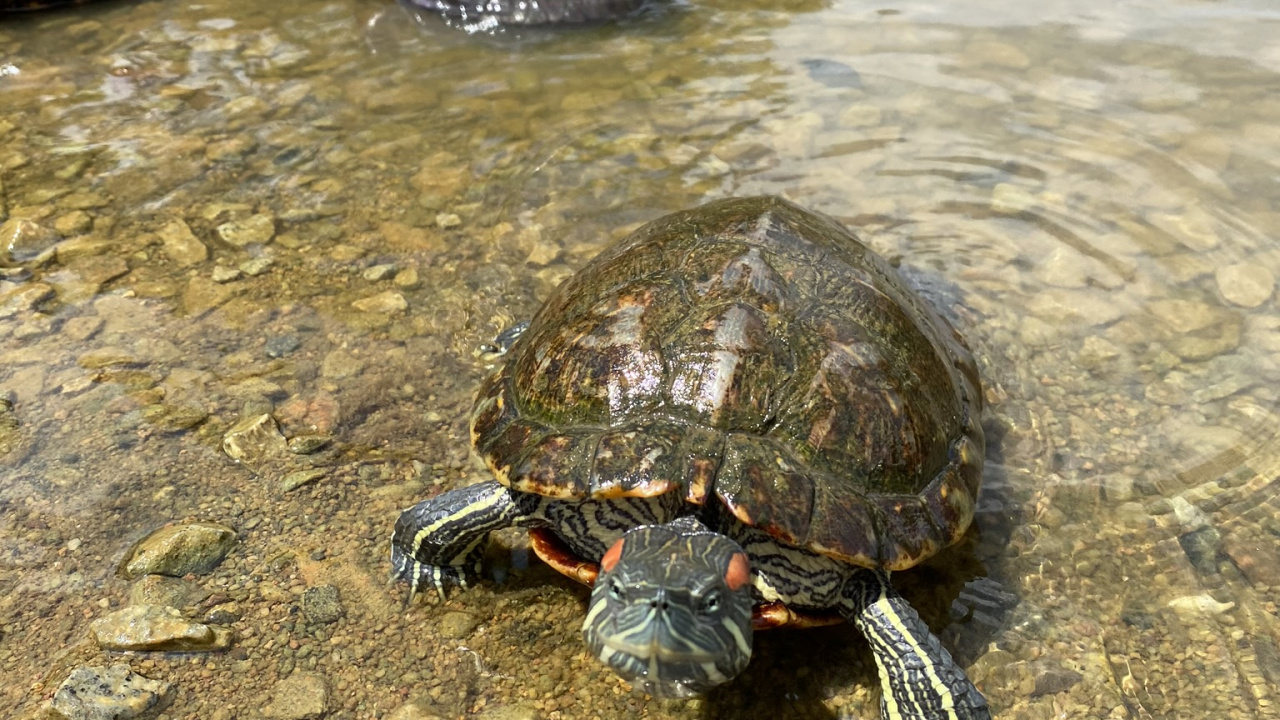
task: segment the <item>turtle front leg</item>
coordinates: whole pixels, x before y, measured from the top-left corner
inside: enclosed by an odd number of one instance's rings
[[[985,699],[911,606],[893,589],[887,572],[876,570],[859,570],[846,583],[842,591],[842,613],[864,634],[872,648],[882,686],[881,712],[884,720],[990,720],[991,715]]]
[[[410,601],[424,583],[431,583],[443,599],[446,585],[455,584],[465,588],[469,579],[478,575],[485,544],[491,531],[523,524],[531,519],[517,504],[509,489],[494,480],[449,491],[419,503],[403,512],[397,520],[392,538],[391,559],[396,578],[407,580],[411,586]]]

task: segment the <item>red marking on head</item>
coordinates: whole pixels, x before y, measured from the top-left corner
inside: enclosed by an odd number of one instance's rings
[[[600,562],[601,568],[605,571],[611,571],[616,565],[621,556],[624,542],[624,538],[619,538],[611,548],[605,553]]]
[[[750,580],[750,571],[748,558],[745,553],[735,553],[731,558],[728,569],[724,578],[726,583],[730,589],[736,591],[744,585]]]

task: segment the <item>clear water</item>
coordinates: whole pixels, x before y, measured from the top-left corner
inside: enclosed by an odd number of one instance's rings
[[[0,388],[12,403],[0,422],[0,669],[0,704],[31,717],[73,667],[118,661],[88,637],[89,622],[128,603],[129,584],[115,569],[132,543],[160,524],[200,518],[236,527],[241,541],[218,570],[192,581],[235,602],[237,642],[229,653],[123,655],[134,670],[177,687],[166,717],[255,718],[280,679],[299,669],[322,675],[331,718],[384,718],[408,702],[423,717],[745,717],[875,717],[877,691],[869,655],[852,629],[762,635],[746,677],[703,701],[660,703],[632,694],[584,652],[577,634],[585,592],[528,559],[518,536],[503,536],[491,557],[493,583],[403,610],[403,588],[387,585],[386,541],[400,507],[484,475],[468,458],[465,414],[484,367],[472,350],[533,310],[554,286],[614,238],[663,213],[732,194],[776,193],[843,220],[880,252],[955,287],[964,299],[963,330],[981,358],[988,397],[989,468],[975,538],[901,584],[967,666],[1001,718],[1280,717],[1280,552],[1277,417],[1280,243],[1280,15],[1269,2],[911,2],[695,0],[623,25],[470,35],[387,2],[264,3],[111,2],[0,20],[0,220],[8,230],[0,271]],[[238,419],[271,411],[287,437],[326,434],[334,443],[315,454],[235,464],[221,443]],[[335,584],[347,614],[335,624],[314,624],[296,611],[303,589]],[[318,467],[324,477],[286,492],[283,477]]]

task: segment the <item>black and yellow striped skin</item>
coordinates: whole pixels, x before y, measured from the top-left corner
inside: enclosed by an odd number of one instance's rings
[[[989,720],[991,715],[986,701],[915,611],[893,588],[885,571],[859,570],[843,587],[844,612],[866,637],[873,650],[882,686],[881,710],[884,720]]]

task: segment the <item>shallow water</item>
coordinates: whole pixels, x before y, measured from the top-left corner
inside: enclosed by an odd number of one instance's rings
[[[869,654],[851,628],[763,635],[745,678],[702,701],[659,703],[634,695],[584,652],[578,633],[585,592],[528,558],[517,535],[504,535],[491,554],[492,583],[402,610],[403,587],[388,586],[387,538],[400,507],[485,475],[467,456],[466,409],[485,368],[472,351],[520,318],[609,241],[651,218],[721,196],[775,192],[844,221],[880,252],[960,291],[962,330],[981,359],[988,398],[988,468],[975,537],[930,567],[898,578],[1003,718],[1280,717],[1280,445],[1277,412],[1280,245],[1280,15],[1266,2],[907,2],[889,5],[840,0],[699,0],[621,25],[474,36],[376,0],[281,4],[215,0],[201,4],[112,2],[0,21],[0,222],[9,221],[0,271],[0,388],[13,405],[0,414],[0,662],[0,705],[31,717],[74,667],[124,659],[139,673],[175,684],[166,717],[257,718],[282,676],[314,670],[328,687],[328,717],[462,717],[744,717],[875,717],[878,692]],[[129,603],[130,584],[116,569],[131,544],[159,525],[189,518],[216,521],[237,529],[240,542],[217,570],[191,580],[236,604],[234,648],[220,654],[105,653],[88,634],[89,622]],[[315,453],[230,460],[221,443],[236,421],[269,412],[287,437],[327,435],[333,443]],[[297,611],[304,589],[336,585],[346,617],[323,625]],[[281,481],[311,468],[324,474],[291,491]],[[949,604],[979,609],[952,623]]]

